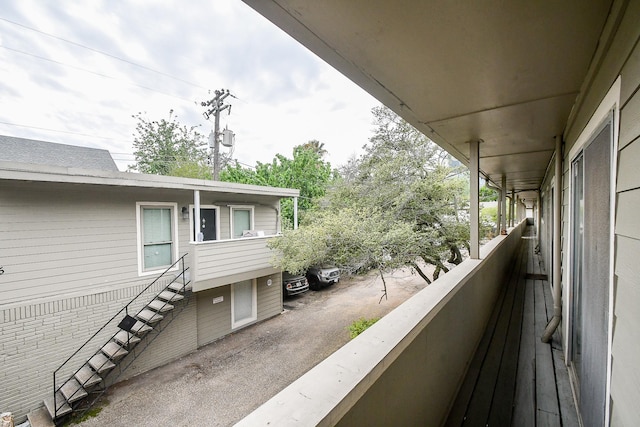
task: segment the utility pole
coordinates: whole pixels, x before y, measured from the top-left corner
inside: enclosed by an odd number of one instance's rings
[[[213,180],[219,180],[219,171],[220,167],[219,156],[219,125],[220,113],[226,109],[231,110],[231,105],[227,104],[224,104],[224,99],[230,95],[229,90],[222,89],[220,90],[215,90],[215,97],[211,100],[202,102],[201,105],[208,108],[204,113],[204,117],[209,121],[210,115],[214,116],[213,166]]]

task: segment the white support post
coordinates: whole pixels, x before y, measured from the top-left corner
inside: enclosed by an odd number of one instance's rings
[[[506,176],[503,173],[501,183],[501,202],[500,200],[501,219],[500,230],[501,234],[506,234],[506,228],[507,224],[506,217],[506,196],[507,192],[506,185]]]
[[[293,226],[295,230],[296,229],[298,228],[298,197],[294,197],[293,199],[294,207],[294,222]]]
[[[470,255],[471,259],[479,259],[479,190],[479,141],[469,141],[470,151],[469,159],[470,181]]]
[[[201,211],[200,206],[200,194],[199,190],[194,190],[194,219],[195,231],[194,229],[195,237],[195,241],[198,242],[202,241],[201,221],[200,212]]]
[[[512,187],[511,193],[510,206],[510,227],[514,227],[515,225],[515,191]]]
[[[541,199],[540,190],[538,190],[537,193],[536,198],[536,202],[534,207],[535,209],[535,227],[537,239],[537,244],[539,248],[540,246],[541,241],[540,238],[540,233],[541,227],[540,229],[541,219],[541,208],[540,210],[541,203]]]

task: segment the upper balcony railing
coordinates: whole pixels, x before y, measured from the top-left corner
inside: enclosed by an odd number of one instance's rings
[[[345,345],[238,423],[237,426],[298,425],[330,426],[339,425],[443,425],[464,379],[508,274],[526,222],[522,221],[508,235],[498,236],[481,248],[480,259],[468,259],[402,304],[356,338]]]
[[[271,236],[249,237],[193,243],[188,252],[193,253],[192,264],[192,276],[193,290],[197,291],[230,283],[230,280],[243,280],[243,275],[259,273],[264,275],[271,274],[277,271],[271,266],[272,252],[267,246],[267,241],[278,236]]]

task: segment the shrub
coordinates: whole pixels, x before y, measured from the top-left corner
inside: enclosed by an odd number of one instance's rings
[[[361,318],[352,323],[348,328],[350,333],[350,337],[353,339],[379,320],[379,318],[373,318],[369,319]]]

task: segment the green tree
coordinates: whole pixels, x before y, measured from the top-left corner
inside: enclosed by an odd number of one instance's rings
[[[140,112],[132,116],[138,120],[134,135],[134,153],[136,164],[128,166],[130,170],[134,170],[144,173],[206,179],[212,179],[207,162],[206,142],[201,134],[197,132],[196,127],[188,127],[177,122],[177,118],[173,114],[173,110],[170,110],[169,119],[150,120]]]
[[[488,187],[486,184],[479,188],[479,201],[482,202],[497,201],[499,195],[497,191],[492,188]]]
[[[306,219],[298,231],[285,233],[283,239],[273,239],[272,247],[277,249],[274,263],[285,269],[302,270],[310,265],[325,262],[334,264],[349,273],[377,268],[382,276],[387,270],[410,265],[427,282],[432,281],[423,270],[419,261],[435,266],[434,278],[449,269],[444,262],[459,264],[462,260],[461,248],[469,246],[468,203],[468,172],[464,168],[450,166],[450,155],[388,109],[381,107],[373,109],[376,128],[369,144],[364,147],[365,153],[358,159],[352,159],[347,166],[340,169],[343,175],[335,181],[325,200],[325,206]]]
[[[294,147],[292,159],[277,153],[271,163],[256,162],[255,169],[242,167],[237,162],[224,168],[220,174],[220,180],[223,181],[286,188],[293,188],[301,190],[298,205],[301,215],[315,207],[318,201],[325,193],[332,179],[333,174],[330,163],[323,161],[321,155],[312,147],[305,144]],[[292,200],[288,199],[281,202],[283,223],[286,228],[292,228],[294,215]]]
[[[318,154],[321,159],[328,153],[327,151],[324,147],[324,143],[322,143],[317,140],[311,140],[309,141],[302,146],[305,148],[310,149],[316,153]]]

